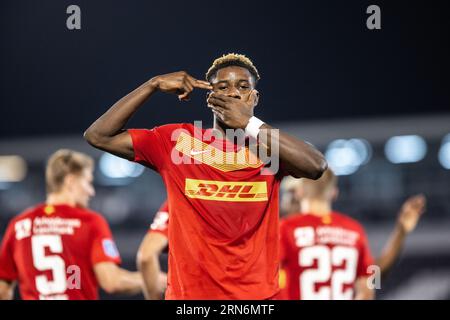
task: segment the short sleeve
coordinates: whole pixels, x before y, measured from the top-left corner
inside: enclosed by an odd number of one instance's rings
[[[167,238],[168,238],[168,232],[169,214],[169,210],[167,200],[166,200],[159,209],[155,216],[153,221],[150,227],[148,232],[152,232],[159,233],[163,235]]]
[[[148,129],[127,129],[131,137],[135,156],[133,161],[139,163],[159,172],[170,157],[171,153],[172,135],[176,129],[180,128],[180,125],[174,124],[170,124]]]
[[[94,221],[92,233],[91,259],[91,263],[93,266],[98,263],[103,262],[112,262],[117,264],[121,264],[121,260],[119,252],[112,236],[112,234],[108,224],[104,218],[99,216]]]
[[[3,238],[2,243],[0,250],[0,279],[3,280],[13,281],[17,279],[17,273],[16,266],[14,261],[13,252],[13,248],[15,237],[14,224],[10,223],[7,229]]]
[[[358,265],[357,272],[357,277],[366,277],[371,275],[371,273],[369,267],[374,264],[374,260],[372,255],[371,252],[368,239],[366,234],[364,230],[363,229],[360,233],[360,248]]]

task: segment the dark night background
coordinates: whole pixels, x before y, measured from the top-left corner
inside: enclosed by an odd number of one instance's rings
[[[275,2],[249,1],[232,2],[202,1],[165,2],[161,1],[52,1],[48,0],[36,1],[1,1],[1,44],[0,136],[7,137],[55,134],[80,133],[108,107],[121,97],[154,75],[185,69],[195,77],[202,78],[212,61],[223,53],[236,52],[247,54],[254,61],[262,76],[259,86],[262,97],[257,114],[267,121],[343,118],[364,116],[418,114],[449,110],[450,101],[449,80],[449,14],[447,1],[279,1]],[[134,119],[132,125],[150,127],[156,124],[201,119],[210,122],[212,117],[205,107],[203,92],[197,92],[191,102],[180,106],[176,98],[160,96]],[[66,27],[66,7],[75,3],[81,7],[82,30],[69,31]],[[381,6],[382,29],[371,31],[366,28],[366,9],[371,3]]]
[[[374,256],[379,254],[394,226],[399,208],[407,197],[419,193],[427,195],[427,212],[406,244],[398,265],[376,296],[381,299],[450,299],[450,167],[438,162],[438,154],[447,146],[446,162],[450,163],[450,9],[448,0],[420,1],[313,0],[297,1],[223,1],[1,0],[0,6],[0,156],[20,156],[26,164],[26,173],[20,181],[2,181],[2,175],[9,170],[0,163],[0,236],[11,218],[29,206],[45,200],[44,166],[48,155],[59,148],[71,148],[88,153],[97,160],[95,185],[97,194],[90,206],[105,216],[110,224],[126,268],[135,270],[137,249],[166,193],[158,173],[148,170],[134,178],[114,179],[106,176],[99,164],[107,155],[89,146],[82,138],[83,131],[116,101],[152,77],[161,74],[184,70],[200,80],[215,58],[230,52],[244,53],[253,60],[262,77],[258,87],[261,94],[260,103],[255,112],[258,117],[313,143],[325,154],[337,140],[357,138],[366,139],[370,148],[368,160],[354,172],[339,177],[340,196],[334,207],[360,221],[367,230]],[[195,91],[190,102],[179,103],[176,96],[157,93],[130,122],[129,127],[152,127],[163,123],[203,120],[206,126],[212,125],[212,115],[205,105],[205,92]],[[387,159],[385,147],[389,138],[403,135],[420,135],[427,147],[422,159],[398,165]],[[367,30],[367,7],[373,3],[381,7],[381,30]],[[81,8],[81,30],[68,30],[66,8],[73,3]],[[345,163],[345,156],[335,158],[337,165]],[[102,292],[102,298],[113,298]],[[167,266],[162,256],[163,270]],[[413,147],[405,153],[420,149]]]

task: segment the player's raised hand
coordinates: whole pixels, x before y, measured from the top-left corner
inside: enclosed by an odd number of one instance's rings
[[[414,230],[422,214],[424,213],[426,204],[426,199],[424,195],[420,194],[409,198],[403,204],[398,217],[398,223],[407,234]]]
[[[194,78],[184,71],[177,72],[171,73],[158,76],[152,79],[155,83],[158,90],[169,93],[177,94],[180,100],[189,100],[189,96],[195,88],[205,89],[208,90],[212,90],[212,86],[207,81],[198,80]]]
[[[248,96],[247,100],[240,99],[217,93],[211,93],[207,98],[208,107],[212,109],[214,114],[225,124],[230,127],[235,129],[239,128],[244,129],[253,115],[253,107],[257,104],[258,96],[258,91],[254,89]]]

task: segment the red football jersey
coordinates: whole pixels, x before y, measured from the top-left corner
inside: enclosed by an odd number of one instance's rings
[[[163,234],[167,239],[168,237],[168,233],[169,211],[167,199],[161,206],[156,214],[152,223],[148,231],[150,234],[151,232]]]
[[[355,220],[342,214],[332,212],[329,216],[319,217],[309,214],[297,214],[283,219],[280,224],[281,248],[281,267],[284,273],[279,284],[282,288],[280,296],[283,299],[296,300],[300,299],[305,300],[354,299],[354,285],[357,278],[370,275],[368,267],[374,263],[370,250],[366,234],[362,226]]]
[[[71,300],[84,299],[98,299],[98,284],[92,267],[96,264],[102,262],[109,262],[120,263],[120,257],[114,242],[107,222],[101,215],[90,210],[63,205],[49,205],[41,204],[24,212],[13,219],[8,226],[2,241],[0,256],[0,279],[11,281],[18,281],[19,288],[22,299],[67,299]]]
[[[268,170],[260,160],[256,161],[251,160],[249,148],[234,144],[225,139],[213,139],[211,128],[206,130],[195,127],[191,124],[172,124],[150,129],[132,129],[128,131],[132,138],[136,161],[153,169],[160,173],[166,186],[170,211],[169,238],[170,248],[168,262],[169,266],[166,299],[269,299],[278,292],[279,246],[278,224],[278,204],[279,184],[282,177],[282,173],[262,175],[260,170]],[[242,162],[230,163],[216,160],[225,158],[246,159]]]

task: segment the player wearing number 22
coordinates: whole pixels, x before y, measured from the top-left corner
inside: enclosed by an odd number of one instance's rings
[[[59,150],[50,157],[47,167],[46,176],[48,194],[46,203],[40,204],[29,209],[11,220],[3,238],[0,253],[0,299],[12,299],[15,282],[18,281],[21,298],[29,300],[46,299],[71,300],[98,299],[98,285],[109,293],[140,293],[143,284],[140,273],[127,271],[117,266],[121,260],[107,222],[101,215],[86,208],[89,200],[94,194],[92,183],[93,160],[85,154],[69,150]]]
[[[298,181],[301,186],[301,213],[289,215],[280,222],[281,250],[281,269],[280,286],[282,290],[278,298],[293,300],[324,300],[373,299],[373,290],[367,286],[367,277],[371,275],[370,266],[374,264],[366,234],[362,226],[355,220],[343,214],[331,210],[331,202],[337,195],[337,178],[329,168],[318,181],[303,179]]]
[[[89,143],[98,148],[142,164],[160,173],[166,186],[170,211],[169,236],[169,257],[168,280],[166,299],[269,299],[278,293],[278,196],[280,179],[287,174],[318,179],[327,166],[322,154],[309,144],[279,131],[279,140],[272,139],[273,128],[253,116],[253,110],[257,104],[259,95],[255,88],[259,75],[252,62],[244,55],[230,54],[216,60],[206,75],[206,81],[197,80],[185,72],[177,72],[154,77],[120,100],[88,128],[84,136]],[[158,91],[177,94],[181,100],[187,99],[194,88],[210,90],[206,103],[214,115],[214,128],[202,129],[189,123],[170,124],[148,129],[125,129],[126,123],[148,98]],[[245,144],[224,138],[227,130],[233,132],[237,129],[245,130],[250,140],[261,139],[260,130],[267,130],[267,143],[262,139],[259,150],[268,150],[273,159],[279,159],[282,170],[270,170],[270,165],[261,161],[243,161],[232,163],[219,159],[246,159],[250,148]]]
[[[281,234],[282,270],[280,280],[281,291],[280,298],[285,299],[370,299],[374,297],[374,293],[372,289],[375,280],[385,279],[400,254],[407,236],[415,229],[419,220],[426,208],[426,198],[422,195],[416,195],[407,199],[402,206],[398,215],[397,222],[380,255],[373,261],[364,229],[357,221],[345,215],[332,210],[332,202],[336,200],[339,192],[337,186],[337,178],[329,168],[320,179],[316,180],[286,178],[282,186],[287,201],[283,201],[283,208],[287,216],[280,224]],[[367,284],[367,278],[373,269],[377,271]]]

